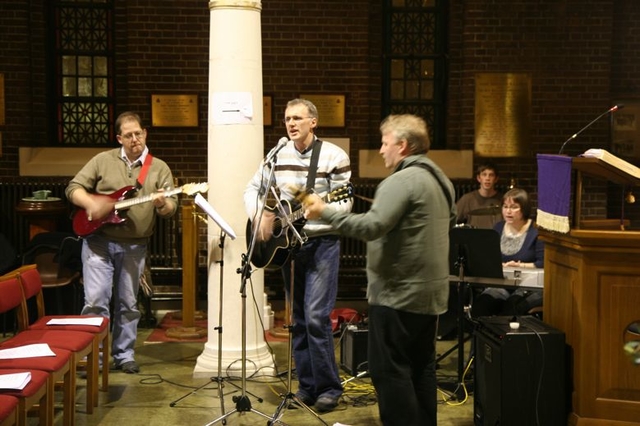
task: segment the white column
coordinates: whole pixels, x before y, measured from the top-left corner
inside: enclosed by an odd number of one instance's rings
[[[246,251],[246,230],[247,218],[243,204],[243,191],[263,156],[262,60],[261,51],[261,1],[222,0],[209,2],[210,16],[209,104],[208,111],[208,177],[210,188],[207,197],[210,204],[231,227],[238,237],[233,241],[228,234],[224,241],[224,249],[220,249],[221,229],[210,219],[208,233],[208,340],[195,366],[194,377],[209,377],[218,373],[218,358],[222,363],[222,374],[240,375],[243,337],[242,322],[242,275],[236,272],[242,265],[242,256]],[[257,370],[273,373],[273,362],[264,339],[264,332],[261,324],[264,276],[262,271],[256,271],[246,282],[246,371],[249,376]],[[219,335],[220,287],[223,291],[222,304],[222,344],[218,344]]]

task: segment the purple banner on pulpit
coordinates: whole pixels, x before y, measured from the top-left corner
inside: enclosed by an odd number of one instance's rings
[[[544,154],[537,154],[538,172],[538,207],[536,221],[539,227],[552,231],[563,233],[568,233],[570,230],[569,216],[570,212],[572,158],[567,156]]]

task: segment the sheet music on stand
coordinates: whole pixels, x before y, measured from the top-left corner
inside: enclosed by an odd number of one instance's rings
[[[231,227],[217,212],[199,192],[195,197],[194,201],[198,206],[204,210],[207,214],[227,235],[231,237],[232,241],[236,239],[236,235]]]
[[[488,229],[457,227],[450,230],[450,274],[458,276],[460,271],[460,267],[463,266],[464,276],[503,279],[502,256],[500,249],[500,237],[499,233],[492,229]],[[461,266],[460,262],[465,262]]]

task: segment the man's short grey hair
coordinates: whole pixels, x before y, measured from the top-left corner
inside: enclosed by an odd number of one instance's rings
[[[382,121],[380,128],[381,134],[392,133],[398,141],[403,140],[407,140],[409,149],[412,154],[426,154],[430,147],[430,140],[426,122],[420,117],[409,114],[403,114],[399,115],[390,115]]]

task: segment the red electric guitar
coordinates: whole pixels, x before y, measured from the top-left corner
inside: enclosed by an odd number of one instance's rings
[[[97,196],[110,197],[114,202],[113,209],[106,217],[99,220],[91,220],[84,209],[77,208],[73,216],[72,222],[74,232],[79,236],[83,237],[91,234],[103,226],[109,224],[117,225],[126,221],[126,209],[138,204],[149,202],[154,199],[154,194],[133,198],[138,190],[133,186],[126,186],[111,194],[105,195],[93,195]],[[174,189],[162,192],[161,194],[166,197],[182,193],[189,195],[208,191],[208,183],[190,183]]]

